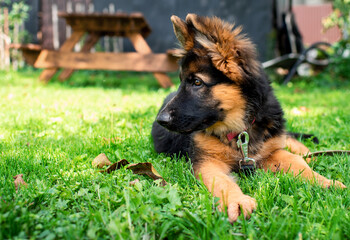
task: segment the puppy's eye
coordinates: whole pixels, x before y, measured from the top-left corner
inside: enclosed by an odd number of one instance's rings
[[[195,86],[201,86],[203,82],[199,79],[195,79],[194,82],[193,82]]]

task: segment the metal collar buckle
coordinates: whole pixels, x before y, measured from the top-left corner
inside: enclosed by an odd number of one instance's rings
[[[244,172],[249,171],[254,171],[256,168],[256,163],[255,159],[251,158],[248,157],[248,149],[249,139],[249,135],[245,130],[238,135],[237,146],[241,151],[241,153],[243,157],[244,158],[240,160],[239,163],[240,170]],[[244,135],[244,139],[242,141],[242,139]]]

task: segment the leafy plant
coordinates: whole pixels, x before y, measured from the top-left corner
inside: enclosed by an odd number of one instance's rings
[[[333,6],[334,10],[333,11],[328,17],[323,20],[323,24],[326,30],[336,26],[343,32],[343,40],[345,40],[349,41],[350,25],[350,0],[334,0],[333,2]]]
[[[21,41],[27,35],[26,31],[20,31],[18,32],[18,36],[16,36],[15,29],[17,26],[21,26],[28,17],[28,13],[30,9],[29,5],[24,2],[26,1],[20,0],[0,0],[0,7],[3,8],[8,8],[9,10],[8,14],[9,28],[9,32],[11,39],[17,38],[19,38],[14,40],[19,41]],[[4,18],[3,13],[0,18],[0,22],[3,26],[4,22]]]
[[[323,25],[326,31],[327,30],[334,27],[338,27],[342,33],[342,39],[338,42],[333,45],[333,49],[331,69],[337,76],[344,78],[350,78],[350,71],[348,67],[350,64],[350,0],[333,0],[333,6],[334,10],[327,18],[323,19]]]
[[[155,153],[150,135],[152,124],[165,96],[176,89],[161,89],[151,74],[138,73],[95,71],[78,71],[63,84],[56,78],[44,87],[37,81],[40,71],[30,68],[20,71],[0,71],[0,99],[0,112],[1,116],[0,135],[0,239],[211,239],[350,239],[350,190],[325,189],[295,178],[290,174],[275,174],[258,170],[255,175],[241,176],[237,180],[243,191],[258,200],[258,209],[249,220],[240,219],[231,226],[225,214],[214,209],[217,199],[213,198],[204,185],[195,179],[189,162],[184,159],[172,158]],[[319,138],[320,144],[316,145],[311,141],[303,142],[313,151],[328,149],[348,149],[350,136],[350,82],[331,76],[326,70],[316,77],[301,78],[286,85],[272,84],[286,114],[288,131],[312,133]],[[150,162],[169,184],[164,187],[145,176],[137,175],[125,167],[109,174],[101,173],[90,163],[102,151],[113,163],[125,158],[135,163]],[[350,156],[340,155],[335,157],[322,156],[311,164],[312,168],[323,175],[350,185]],[[13,177],[23,173],[23,179],[27,184],[21,185],[17,193]],[[174,73],[173,82],[178,84],[178,78]]]

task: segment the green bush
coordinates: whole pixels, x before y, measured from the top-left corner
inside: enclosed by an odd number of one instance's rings
[[[350,65],[350,0],[333,0],[333,6],[334,10],[327,18],[323,19],[323,25],[326,31],[333,27],[338,27],[342,33],[342,37],[340,41],[333,45],[332,63],[329,69],[341,78],[350,78],[350,70],[348,66]]]
[[[11,39],[21,42],[26,36],[27,38],[27,32],[25,31],[20,31],[18,32],[18,36],[15,36],[15,30],[16,26],[21,26],[28,17],[28,13],[30,9],[30,7],[22,0],[4,0],[0,2],[0,7],[3,8],[8,8],[9,10],[8,16],[9,26],[9,34]],[[0,24],[3,25],[4,23],[4,17],[2,13],[0,16]],[[18,38],[19,39],[14,39],[14,38]]]

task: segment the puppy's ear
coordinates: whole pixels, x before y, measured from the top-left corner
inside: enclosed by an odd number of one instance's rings
[[[193,30],[195,33],[194,40],[206,49],[208,54],[211,58],[214,65],[217,69],[233,80],[234,79],[238,80],[242,78],[242,74],[246,71],[254,75],[259,75],[259,64],[257,60],[256,52],[254,44],[242,33],[242,27],[234,27],[234,24],[223,21],[216,17],[211,18],[198,16],[194,14],[187,14],[186,21],[187,25],[193,26]]]
[[[171,18],[172,23],[173,23],[174,32],[176,36],[183,48],[187,51],[193,48],[194,42],[193,35],[190,30],[187,24],[183,20],[178,17],[174,15]]]

